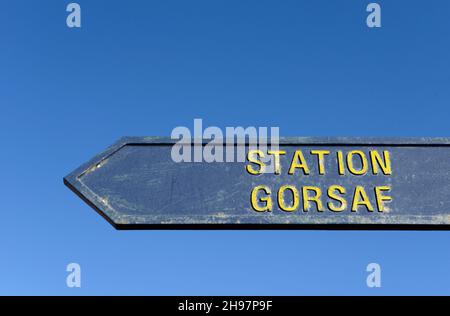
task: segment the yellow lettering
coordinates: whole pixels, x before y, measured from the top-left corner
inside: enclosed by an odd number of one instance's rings
[[[305,212],[309,211],[310,207],[310,202],[315,202],[318,211],[323,211],[323,207],[322,202],[320,198],[321,196],[321,192],[320,188],[312,186],[304,186],[302,189],[303,205],[303,209]],[[314,195],[313,196],[309,196],[308,191],[313,191]]]
[[[358,209],[359,205],[365,205],[368,210],[369,211],[373,211],[373,207],[368,198],[367,194],[362,186],[356,186],[353,198],[352,207],[352,212],[356,212]]]
[[[338,171],[339,175],[344,175],[344,166],[343,155],[342,151],[338,151],[337,154],[338,167]]]
[[[347,157],[347,162],[348,168],[351,173],[355,175],[362,175],[366,173],[368,169],[368,165],[366,156],[363,151],[355,150],[353,151],[348,152]],[[361,161],[361,169],[358,170],[354,168],[353,161],[353,157],[354,155],[358,155],[360,157]]]
[[[341,186],[337,185],[331,185],[328,189],[327,191],[328,197],[339,202],[341,204],[338,206],[331,202],[328,202],[328,208],[332,211],[336,212],[340,212],[346,209],[347,205],[347,203],[345,199],[341,196],[336,194],[335,192],[337,191],[341,194],[345,194],[346,192],[345,188]]]
[[[255,170],[252,165],[248,164],[246,167],[247,172],[250,174],[257,175],[263,173],[265,169],[265,164],[257,158],[254,156],[259,156],[259,158],[264,158],[264,153],[260,150],[249,150],[248,155],[247,153],[247,158],[249,162],[256,164],[259,166],[259,170]]]
[[[385,210],[384,201],[392,201],[392,197],[390,196],[386,196],[382,195],[382,192],[385,191],[390,191],[391,188],[388,186],[376,186],[375,189],[375,194],[377,203],[377,207],[379,212],[383,212]]]
[[[284,211],[291,212],[297,210],[299,205],[299,193],[297,189],[293,186],[289,185],[283,185],[285,186],[280,187],[278,194],[278,204],[280,209]],[[292,205],[290,206],[286,204],[284,197],[284,192],[287,190],[291,191],[292,197]]]
[[[272,200],[270,196],[271,192],[271,191],[267,186],[262,185],[258,186],[257,186],[252,190],[251,195],[251,204],[253,209],[258,212],[272,211]],[[258,198],[258,193],[259,191],[263,191],[266,196]],[[259,202],[264,202],[264,205],[260,205]]]
[[[306,162],[303,154],[301,150],[296,150],[293,156],[288,173],[288,174],[292,174],[291,175],[295,173],[295,169],[300,168],[302,169],[304,174],[307,175],[310,173],[309,167],[308,166]]]
[[[371,150],[370,152],[373,174],[378,174],[379,170],[379,166],[381,168],[384,175],[392,175],[390,156],[389,152],[387,150],[383,151],[384,162],[380,155],[376,150]]]
[[[273,155],[274,157],[274,165],[275,163],[274,174],[280,175],[279,174],[281,173],[280,156],[280,155],[284,155],[287,153],[284,151],[279,150],[273,151],[274,150],[269,150],[268,153],[269,155]]]
[[[323,175],[325,172],[325,162],[324,164],[325,155],[329,155],[330,153],[330,151],[326,150],[311,150],[311,154],[313,155],[317,155],[318,157],[319,174]]]

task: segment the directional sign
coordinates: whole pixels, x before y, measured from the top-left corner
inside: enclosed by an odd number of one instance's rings
[[[282,138],[277,147],[250,146],[251,142],[234,144],[211,152],[210,144],[206,141],[184,144],[181,151],[176,141],[166,138],[149,137],[137,138],[130,137],[121,140],[64,178],[64,183],[118,229],[369,229],[450,229],[450,138],[391,139],[351,138]],[[207,152],[215,154],[216,159],[201,159]],[[238,160],[239,149],[244,152],[244,159]]]

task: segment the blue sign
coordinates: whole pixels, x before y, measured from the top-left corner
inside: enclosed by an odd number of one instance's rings
[[[148,137],[136,138],[130,137],[121,140],[64,178],[64,183],[118,229],[371,229],[448,229],[450,225],[450,138],[375,139],[371,138],[281,138],[278,145],[251,146],[251,142],[230,144],[215,148],[206,141],[182,144],[169,138]]]

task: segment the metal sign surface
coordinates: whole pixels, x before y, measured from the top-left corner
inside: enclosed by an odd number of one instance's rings
[[[448,229],[450,225],[450,138],[387,139],[361,138],[281,138],[277,151],[253,149],[245,145],[235,145],[244,147],[245,159],[240,162],[175,162],[171,155],[175,141],[167,138],[149,137],[128,137],[121,140],[64,178],[64,183],[118,229],[366,229]],[[202,151],[206,147],[205,143],[198,145]],[[267,157],[271,158],[270,164],[264,161]]]

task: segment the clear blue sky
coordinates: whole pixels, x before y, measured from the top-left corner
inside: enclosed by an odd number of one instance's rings
[[[70,29],[65,25],[67,1],[0,1],[0,123],[2,150],[0,257],[0,294],[80,295],[99,294],[223,295],[356,294],[450,294],[450,232],[236,231],[117,231],[63,185],[62,177],[123,136],[168,136],[173,128],[180,125],[192,127],[193,118],[203,118],[205,125],[226,126],[279,126],[282,136],[450,136],[450,1],[378,1],[382,6],[382,29],[370,29],[365,25],[367,1],[260,1],[241,0],[213,1],[78,1],[82,9],[82,29]],[[366,264],[376,262],[382,266],[382,288],[376,289],[366,287]],[[66,288],[66,264],[78,262],[82,269],[82,288]]]

